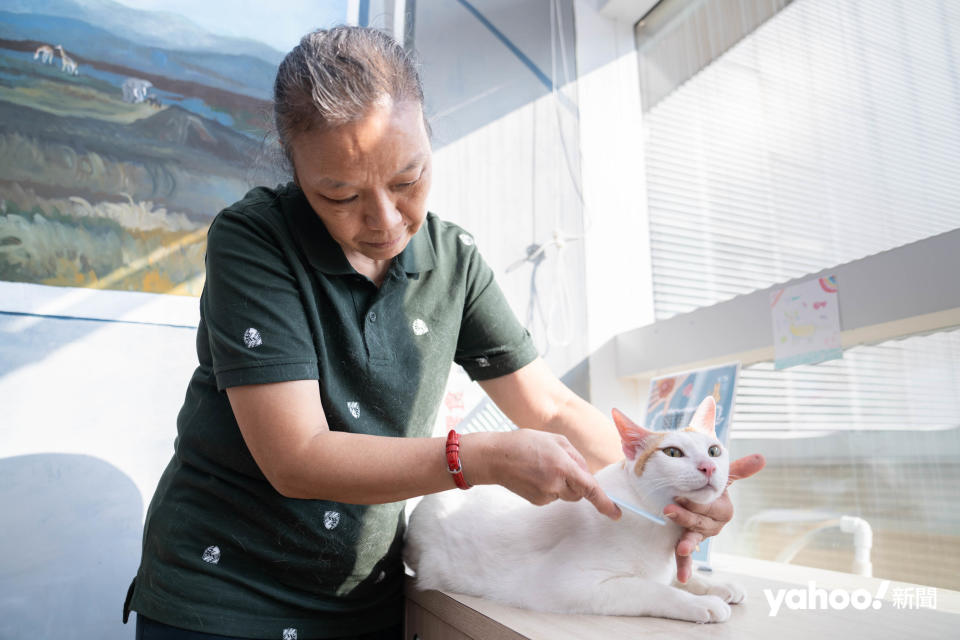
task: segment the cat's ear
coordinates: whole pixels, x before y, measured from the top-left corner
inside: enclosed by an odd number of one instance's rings
[[[711,435],[715,435],[716,403],[713,396],[709,395],[701,402],[696,411],[688,426],[689,429]]]
[[[613,420],[620,434],[622,447],[627,459],[631,461],[635,459],[643,441],[648,437],[654,433],[636,424],[620,411],[614,408],[612,411]]]

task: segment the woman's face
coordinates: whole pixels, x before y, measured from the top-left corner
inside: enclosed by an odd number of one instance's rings
[[[387,99],[378,103],[361,120],[331,128],[306,132],[296,137],[291,144],[295,179],[314,210],[355,268],[366,275],[385,273],[391,259],[400,253],[420,227],[426,216],[426,202],[431,176],[431,150],[420,105],[413,101],[396,103]]]

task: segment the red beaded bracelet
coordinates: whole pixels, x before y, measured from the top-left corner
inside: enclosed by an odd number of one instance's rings
[[[448,470],[452,476],[457,487],[464,490],[469,489],[471,485],[466,482],[462,473],[462,464],[460,460],[459,447],[460,435],[454,430],[450,430],[447,437],[446,446],[446,455]]]

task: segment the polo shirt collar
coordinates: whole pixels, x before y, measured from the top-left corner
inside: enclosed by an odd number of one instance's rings
[[[328,275],[348,275],[356,272],[345,256],[341,247],[332,237],[319,217],[314,211],[300,188],[291,182],[278,191],[283,203],[284,212],[293,223],[296,240],[311,266],[315,269]],[[427,220],[410,240],[405,248],[395,259],[404,272],[412,274],[431,270],[435,266],[436,255],[427,230]]]
[[[417,232],[410,240],[405,248],[397,257],[398,265],[408,274],[413,274],[428,271],[434,268],[436,259],[436,254],[427,229],[428,223],[426,218]]]

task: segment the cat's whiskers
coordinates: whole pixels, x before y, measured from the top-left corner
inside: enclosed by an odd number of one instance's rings
[[[652,486],[648,486],[644,492],[636,491],[636,486],[634,489],[640,497],[640,502],[644,502],[651,494],[669,486],[672,484],[672,479],[663,478],[652,483]]]

